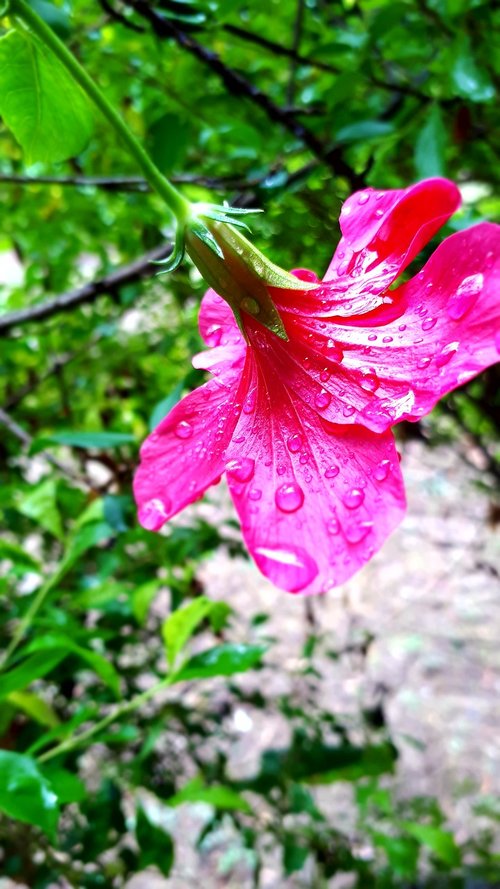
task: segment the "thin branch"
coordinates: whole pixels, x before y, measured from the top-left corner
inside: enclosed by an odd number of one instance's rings
[[[32,436],[22,427],[4,410],[0,407],[0,424],[4,427],[16,438],[20,441],[24,448],[30,448],[34,440]],[[58,460],[44,449],[39,454],[49,463],[63,474],[90,490],[94,490],[88,482],[73,472],[73,470]]]
[[[144,28],[131,21],[124,15],[116,10],[108,0],[98,0],[104,12],[106,12],[110,18],[122,24],[129,29],[137,33],[144,33]]]
[[[309,67],[316,68],[328,72],[337,74],[341,72],[341,69],[329,63],[315,60],[300,54],[295,47],[291,49],[278,43],[246,29],[230,24],[223,24],[223,30],[247,42],[251,42],[268,50],[274,54],[292,59],[299,64]]]
[[[302,32],[304,20],[305,4],[304,0],[296,0],[297,4],[296,14],[294,23],[292,51],[288,85],[287,88],[287,102],[289,106],[292,106],[295,98],[296,76],[298,64],[297,57],[302,36]]]
[[[123,176],[113,177],[91,177],[77,175],[60,177],[54,176],[42,176],[32,177],[20,174],[0,173],[0,184],[41,185],[54,185],[78,187],[93,187],[113,192],[118,191],[138,191],[145,192],[150,191],[150,186],[143,178]],[[176,176],[172,176],[171,181],[175,184],[197,185],[211,189],[217,189],[224,188],[241,190],[258,186],[264,177],[254,177],[253,179],[231,176],[212,177],[187,174],[183,174]]]
[[[342,150],[338,146],[331,147],[325,146],[320,139],[291,113],[275,104],[269,96],[237,72],[227,66],[215,52],[206,48],[191,36],[182,31],[171,21],[152,9],[146,0],[128,0],[128,4],[140,15],[150,23],[153,30],[161,39],[172,38],[182,48],[197,58],[220,78],[229,92],[240,97],[244,97],[251,101],[263,111],[271,121],[279,124],[307,147],[317,157],[324,161],[335,174],[346,178],[353,189],[363,187],[364,177],[356,172],[344,159]]]
[[[15,327],[21,324],[48,318],[58,313],[70,310],[83,304],[94,302],[100,295],[116,293],[121,287],[137,280],[154,275],[157,270],[153,264],[154,261],[164,258],[170,254],[170,245],[162,244],[138,259],[99,279],[74,290],[59,295],[42,303],[8,313],[0,317],[0,336]]]

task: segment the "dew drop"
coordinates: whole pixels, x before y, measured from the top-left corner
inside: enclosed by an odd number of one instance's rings
[[[358,197],[357,201],[359,205],[363,205],[367,203],[368,202],[370,198],[370,194],[366,192],[361,192]]]
[[[391,336],[384,336],[382,342],[385,343],[390,343],[393,341],[393,337]]]
[[[447,313],[452,320],[461,320],[474,306],[483,287],[484,281],[483,275],[479,273],[470,276],[464,279],[459,286],[456,292],[450,299],[447,305]]]
[[[359,543],[367,537],[373,526],[373,522],[368,520],[357,523],[350,523],[344,526],[344,533],[348,543],[355,544]]]
[[[377,335],[373,333],[368,335],[368,340],[371,342],[373,342],[377,340]]]
[[[218,324],[213,324],[208,327],[205,335],[208,342],[210,346],[214,347],[219,345],[221,340],[222,334],[222,327]]]
[[[374,477],[377,481],[381,482],[387,479],[391,466],[390,461],[386,459],[382,461],[375,467],[374,472]]]
[[[421,328],[422,326],[422,330],[426,331],[430,330],[436,326],[438,318],[428,317],[422,322]]]
[[[363,503],[364,499],[364,492],[358,488],[353,488],[343,496],[343,501],[346,507],[350,509],[357,509]]]
[[[324,474],[325,478],[330,479],[334,478],[338,475],[340,470],[338,466],[333,465],[327,469]]]
[[[225,466],[228,477],[234,481],[244,483],[248,481],[253,477],[255,469],[255,461],[251,458],[244,457],[242,458],[230,459]]]
[[[400,326],[399,324],[398,330],[402,332],[406,330],[407,326],[406,324],[401,324]]]
[[[257,501],[261,499],[262,495],[262,491],[260,489],[256,488],[252,488],[248,491],[248,495],[249,499],[253,501]]]
[[[360,382],[360,386],[365,390],[372,393],[376,391],[380,384],[380,382],[375,372],[371,370],[362,371],[362,376]]]
[[[309,459],[309,455],[307,452],[303,452],[305,453],[302,453],[299,459],[300,464],[304,465],[307,464],[307,463]]]
[[[304,500],[304,494],[302,490],[296,482],[288,482],[280,486],[275,493],[275,501],[277,506],[282,512],[291,513],[296,511],[302,507]]]
[[[328,533],[334,536],[338,535],[341,529],[340,524],[337,517],[335,516],[327,520],[326,526]]]
[[[243,413],[249,414],[253,412],[255,408],[256,398],[255,390],[247,396],[243,405]]]
[[[257,565],[261,572],[271,580],[275,585],[292,593],[299,592],[311,583],[318,574],[318,567],[315,561],[302,547],[290,546],[283,547],[257,546],[254,551],[254,557]]]
[[[356,409],[353,405],[346,404],[343,408],[343,415],[346,417],[350,417],[354,414]]]
[[[301,450],[302,444],[302,436],[297,433],[288,438],[287,443],[288,450],[292,453],[296,453]]]
[[[158,531],[166,521],[171,510],[171,505],[168,501],[157,498],[148,501],[139,508],[138,515],[138,519],[140,523],[146,530],[153,531]]]
[[[246,312],[253,316],[258,315],[260,312],[261,308],[257,300],[252,297],[244,297],[240,303],[240,307]]]
[[[176,425],[175,430],[175,434],[178,438],[183,439],[187,439],[191,437],[193,433],[193,429],[191,424],[187,421],[183,420]]]
[[[321,382],[326,383],[330,379],[331,375],[328,369],[325,368],[322,372],[321,371],[320,378]]]
[[[315,399],[315,403],[316,407],[320,410],[326,409],[329,405],[331,401],[331,397],[330,393],[323,389],[318,393],[316,394]]]
[[[432,359],[431,358],[431,357],[426,356],[428,357],[423,357],[417,361],[417,368],[420,369],[424,369],[428,367]]]
[[[459,347],[459,342],[452,342],[443,347],[440,353],[437,355],[435,360],[438,367],[442,367],[446,365],[456,353]]]

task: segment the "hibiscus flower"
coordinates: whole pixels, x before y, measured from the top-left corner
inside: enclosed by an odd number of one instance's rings
[[[181,400],[144,442],[134,486],[141,524],[153,532],[225,475],[240,519],[244,540],[260,571],[277,586],[292,593],[321,593],[347,580],[370,559],[401,520],[405,511],[404,487],[391,427],[402,419],[417,420],[432,409],[438,399],[500,359],[500,226],[482,223],[446,238],[417,275],[395,287],[391,286],[460,204],[459,190],[449,181],[434,178],[401,190],[377,191],[369,188],[348,198],[340,215],[342,238],[322,282],[312,272],[296,269],[294,288],[265,284],[271,312],[277,312],[281,333],[258,322],[259,294],[241,303],[237,322],[229,305],[211,288],[202,299],[199,321],[201,334],[209,349],[194,357],[193,364],[210,372],[213,378]]]

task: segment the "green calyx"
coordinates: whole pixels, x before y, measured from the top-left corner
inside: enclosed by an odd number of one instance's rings
[[[282,320],[269,292],[270,287],[299,290],[304,290],[315,286],[306,284],[274,264],[249,241],[243,235],[239,229],[248,227],[241,217],[259,211],[204,204],[193,206],[191,218],[187,221],[183,232],[178,233],[173,253],[165,262],[169,271],[179,264],[186,250],[209,285],[228,302],[234,313],[238,324],[243,330],[242,313],[252,316],[262,325],[284,340],[288,339]]]

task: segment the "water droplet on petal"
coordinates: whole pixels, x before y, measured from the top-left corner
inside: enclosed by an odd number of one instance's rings
[[[372,333],[368,335],[368,339],[371,343],[372,342],[377,340],[377,335],[373,333]]]
[[[393,341],[393,337],[391,336],[384,336],[382,342],[388,344],[386,343],[390,343]]]
[[[157,498],[148,501],[139,508],[138,515],[138,519],[141,525],[146,529],[150,531],[158,531],[166,521],[171,510],[171,505],[168,501]]]
[[[255,408],[256,400],[256,395],[255,390],[248,394],[243,405],[243,413],[249,414],[253,412]]]
[[[450,299],[446,308],[447,314],[454,320],[460,320],[473,308],[483,287],[484,281],[483,275],[479,273],[470,276],[464,279],[459,286],[456,292]]]
[[[376,480],[380,482],[385,480],[388,476],[391,466],[390,461],[386,459],[380,462],[375,468],[373,473]]]
[[[349,523],[344,526],[344,533],[348,543],[355,544],[359,543],[367,537],[373,526],[373,522],[368,520],[357,523]]]
[[[221,340],[222,334],[222,327],[218,324],[212,324],[207,328],[205,336],[210,346],[214,347],[219,345]]]
[[[441,367],[447,364],[450,360],[456,353],[459,347],[459,342],[452,342],[443,347],[440,353],[437,355],[435,360],[438,367]]]
[[[282,512],[291,513],[296,511],[302,507],[304,500],[304,494],[299,485],[295,482],[288,482],[280,486],[275,493],[275,501],[277,506]]]
[[[329,405],[331,401],[331,397],[330,393],[323,389],[318,393],[316,394],[315,399],[315,403],[316,407],[320,410],[326,409]]]
[[[257,501],[261,499],[262,495],[262,491],[256,488],[252,488],[248,491],[248,495],[249,499],[253,501]]]
[[[349,417],[353,415],[354,414],[356,409],[353,405],[346,404],[343,408],[343,414],[345,417]]]
[[[302,444],[302,436],[298,433],[289,437],[287,443],[288,448],[291,453],[296,453],[301,450]]]
[[[360,380],[360,386],[365,390],[372,393],[376,391],[380,384],[380,382],[375,372],[371,370],[362,370],[362,376]]]
[[[340,470],[338,466],[333,465],[327,469],[324,474],[325,478],[330,479],[334,478],[338,475]]]
[[[431,359],[432,361],[431,357],[426,356],[428,357],[423,357],[417,361],[417,368],[420,369],[424,369],[430,365]]]
[[[193,433],[193,429],[191,424],[185,420],[181,420],[176,426],[174,431],[176,436],[181,439],[187,439],[191,437]]]
[[[359,205],[363,205],[367,203],[368,202],[370,198],[370,194],[366,192],[361,192],[358,196],[357,201]]]
[[[227,474],[233,481],[244,483],[250,480],[254,474],[255,468],[255,461],[250,458],[243,457],[241,458],[230,459],[225,466]]]
[[[428,317],[422,322],[421,328],[422,326],[422,330],[426,331],[430,330],[436,326],[438,318]]]
[[[277,586],[290,592],[299,592],[309,585],[318,574],[318,567],[315,561],[303,548],[294,546],[279,547],[263,546],[257,546],[253,553],[257,565],[262,572],[266,576]]]
[[[246,312],[253,316],[258,315],[260,311],[260,306],[256,299],[252,297],[244,297],[240,303],[240,307]]]
[[[337,517],[335,516],[327,521],[326,525],[328,533],[334,536],[338,535],[341,529],[340,524]]]
[[[326,382],[330,379],[331,375],[328,369],[325,368],[322,372],[321,371],[320,378],[321,382]]]
[[[350,509],[357,509],[363,503],[364,499],[364,492],[358,488],[353,488],[344,494],[342,499],[346,507]]]

